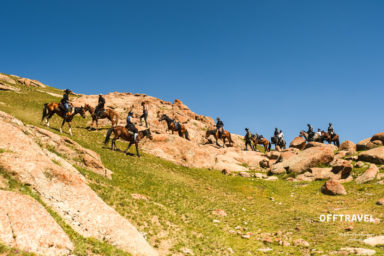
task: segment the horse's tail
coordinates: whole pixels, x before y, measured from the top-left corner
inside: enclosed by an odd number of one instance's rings
[[[107,145],[110,139],[110,137],[114,129],[113,127],[109,129],[107,133],[106,138],[104,142],[105,145]]]
[[[47,116],[47,107],[48,103],[45,103],[43,109],[42,117],[41,122],[45,119],[43,118]]]
[[[185,132],[185,138],[188,140],[190,140],[189,135],[189,133],[187,129]]]

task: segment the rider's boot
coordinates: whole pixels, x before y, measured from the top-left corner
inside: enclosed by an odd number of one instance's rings
[[[134,133],[134,142],[136,142],[138,134],[139,133]]]

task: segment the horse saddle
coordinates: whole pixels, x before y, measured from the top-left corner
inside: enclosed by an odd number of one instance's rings
[[[175,130],[179,130],[180,128],[180,123],[176,121],[174,121],[175,129]]]
[[[73,105],[70,103],[68,103],[68,110],[66,111],[73,113],[74,111]],[[61,101],[59,104],[59,108],[63,111],[65,111],[65,107],[63,103]]]

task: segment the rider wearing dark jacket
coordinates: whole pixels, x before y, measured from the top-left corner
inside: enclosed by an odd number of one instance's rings
[[[224,123],[219,119],[221,118],[217,117],[217,121],[216,126],[219,136],[219,138],[221,138],[224,131]]]
[[[60,102],[64,110],[64,114],[66,114],[69,110],[69,95],[71,92],[71,90],[67,89],[64,92],[64,93],[63,97]]]
[[[100,94],[99,95],[98,104],[95,109],[95,113],[96,117],[99,117],[100,113],[104,110],[105,101],[104,97]]]
[[[330,134],[331,138],[333,137],[335,133],[334,134],[334,129],[332,123],[329,123],[328,132]]]
[[[308,128],[308,132],[307,130],[308,136],[308,141],[312,141],[315,134],[313,128],[310,124],[307,124]]]

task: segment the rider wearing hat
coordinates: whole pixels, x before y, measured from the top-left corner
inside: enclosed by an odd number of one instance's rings
[[[312,141],[315,134],[314,131],[313,126],[312,128],[311,124],[307,124],[308,128],[308,132],[307,130],[308,136],[308,141]]]
[[[245,128],[246,134],[244,138],[245,140],[245,151],[249,150],[248,149],[248,144],[253,151],[252,140],[252,135],[248,128]]]
[[[133,113],[131,110],[128,114],[126,121],[127,122],[126,126],[125,126],[127,130],[132,132],[133,134],[134,132],[134,140],[135,142],[138,134],[138,131],[133,122],[132,121]]]
[[[224,131],[224,123],[221,121],[219,117],[217,117],[217,121],[216,126],[218,132],[219,138],[221,138]]]
[[[334,134],[334,129],[332,123],[329,123],[328,132],[330,135],[332,139],[333,137],[335,133]]]
[[[98,117],[99,117],[100,113],[104,110],[105,100],[103,96],[101,95],[103,94],[99,94],[98,104],[95,109],[95,116]]]
[[[70,89],[66,89],[64,92],[63,98],[62,98],[60,102],[62,107],[63,107],[64,113],[65,116],[69,110],[69,95],[72,91]]]

